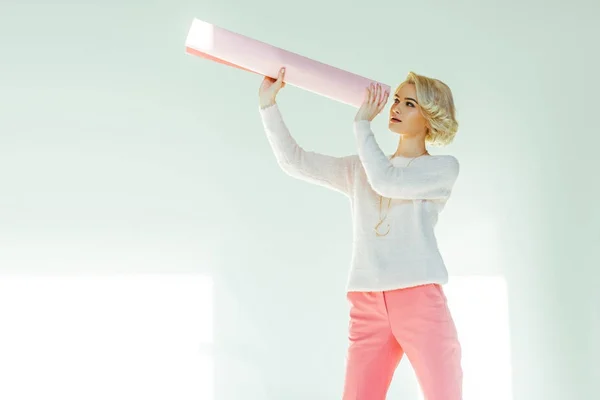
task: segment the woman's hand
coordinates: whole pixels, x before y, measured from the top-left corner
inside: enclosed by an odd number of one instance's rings
[[[259,89],[259,102],[261,108],[265,108],[275,104],[275,100],[279,90],[285,86],[284,78],[285,72],[285,68],[281,68],[279,72],[278,78],[276,80],[270,77],[265,76],[261,85]]]
[[[382,89],[380,83],[374,84],[372,83],[367,89],[366,87],[365,99],[363,103],[356,114],[355,121],[367,120],[372,121],[383,109],[389,96],[389,92]]]

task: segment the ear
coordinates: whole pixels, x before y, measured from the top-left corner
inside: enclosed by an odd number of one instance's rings
[[[426,125],[426,129],[425,136],[426,139],[431,139],[431,130],[429,125]]]

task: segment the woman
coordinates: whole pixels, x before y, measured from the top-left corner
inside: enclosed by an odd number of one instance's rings
[[[429,155],[425,144],[446,145],[452,141],[458,128],[452,95],[448,86],[438,80],[411,73],[396,90],[389,117],[389,129],[400,137],[396,152],[388,158],[379,147],[370,126],[372,121],[383,109],[389,96],[378,84],[366,89],[365,100],[356,115],[353,126],[357,149],[357,155],[336,157],[306,151],[294,140],[282,118],[276,102],[276,95],[284,85],[284,68],[276,80],[266,76],[259,89],[260,112],[267,137],[280,167],[291,176],[344,193],[351,201],[353,220],[353,246],[352,261],[347,284],[347,295],[350,306],[349,341],[343,396],[344,400],[384,400],[395,370],[404,354],[408,357],[418,379],[426,400],[461,400],[462,393],[461,347],[442,287],[448,280],[448,274],[437,245],[434,230],[439,214],[448,200],[459,172],[459,163],[455,157],[448,155]]]

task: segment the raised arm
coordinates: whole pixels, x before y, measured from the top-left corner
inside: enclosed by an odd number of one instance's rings
[[[354,167],[359,159],[355,156],[336,157],[305,150],[294,139],[284,121],[275,99],[278,92],[285,84],[283,80],[284,74],[282,69],[277,80],[265,76],[259,92],[260,114],[266,135],[279,165],[285,173],[293,177],[350,195],[354,172]]]
[[[374,191],[387,198],[406,199],[442,200],[449,197],[459,173],[459,161],[454,157],[449,155],[439,156],[428,156],[413,163],[408,168],[394,166],[378,145],[371,129],[371,123],[367,120],[354,121],[354,128],[359,157],[361,161],[370,184]]]
[[[293,177],[339,191],[349,196],[353,180],[355,161],[359,161],[356,156],[337,157],[304,150],[292,136],[283,119],[277,104],[259,109],[266,135],[279,165],[285,173]]]

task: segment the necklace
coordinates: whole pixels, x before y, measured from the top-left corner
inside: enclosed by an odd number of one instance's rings
[[[382,218],[382,210],[383,196],[379,195],[379,222],[375,225],[374,229],[377,236],[382,237],[380,236],[385,236],[389,233],[391,229],[390,224],[387,224],[387,231],[384,233],[379,233],[379,229],[387,217],[387,212],[390,208],[392,199],[389,197],[388,201],[386,213]],[[427,153],[427,149],[425,152],[411,159],[408,163],[405,168],[407,168],[415,159],[420,157]],[[394,157],[392,156],[390,159]]]

